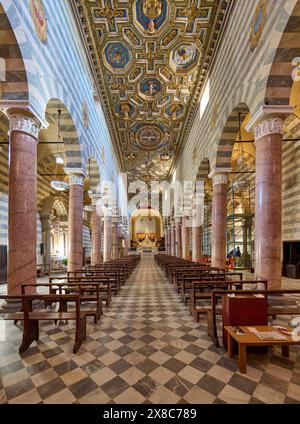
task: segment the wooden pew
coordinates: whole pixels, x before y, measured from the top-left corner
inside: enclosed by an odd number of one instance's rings
[[[99,285],[99,291],[102,301],[105,301],[107,307],[111,303],[112,293],[110,277],[106,276],[88,277],[83,276],[81,277],[49,277],[49,284],[55,284],[55,282],[58,282],[77,285],[84,283],[95,283]]]
[[[182,276],[182,283],[180,289],[178,289],[179,294],[181,291],[185,304],[189,303],[191,295],[193,288],[193,283],[199,281],[226,281],[226,278],[233,279],[235,276],[240,282],[243,278],[243,273],[221,272],[216,272],[212,271],[212,272],[203,271],[198,273],[187,274]]]
[[[112,292],[115,296],[120,292],[121,288],[121,273],[119,269],[115,271],[108,271],[104,269],[90,270],[82,269],[84,270],[78,270],[71,272],[67,272],[67,276],[68,278],[77,277],[99,277],[103,276],[105,277],[109,277],[109,281],[111,282],[111,286]]]
[[[29,294],[25,291],[29,287],[43,287],[48,288],[48,294],[57,294],[80,295],[80,299],[81,303],[89,302],[90,303],[95,303],[95,309],[84,310],[87,312],[87,316],[92,316],[94,319],[94,323],[96,324],[103,314],[102,301],[100,294],[99,287],[99,283],[82,283],[78,284],[68,283],[38,283],[34,284],[24,283],[21,286],[21,295]],[[66,312],[68,311],[67,307],[68,303],[65,299],[62,298],[59,303],[59,312]],[[49,303],[47,306],[51,306]]]
[[[263,280],[257,280],[253,281],[245,280],[236,281],[230,280],[232,281],[213,280],[209,281],[203,280],[204,281],[193,282],[192,294],[191,296],[190,309],[191,313],[198,323],[199,322],[200,316],[204,314],[205,315],[210,312],[212,307],[211,302],[212,291],[217,290],[227,291],[233,288],[242,288],[246,285],[251,285],[255,288],[256,284],[262,284],[267,290],[267,281]],[[209,301],[209,304],[203,305],[198,303],[204,301]],[[239,290],[235,290],[236,292]]]
[[[19,300],[22,305],[22,311],[13,313],[0,313],[0,319],[18,321],[23,321],[23,338],[19,350],[20,354],[25,352],[33,342],[39,340],[39,321],[45,321],[72,320],[76,322],[75,333],[75,339],[73,348],[73,352],[76,353],[80,347],[82,343],[86,338],[86,321],[87,313],[80,310],[81,302],[79,295],[59,295],[55,294],[47,295],[36,294],[34,295],[1,295],[0,299],[7,300]],[[59,312],[47,310],[48,311],[33,310],[32,305],[34,301],[42,301],[48,303],[59,302],[62,301],[75,303],[75,310],[71,312]]]

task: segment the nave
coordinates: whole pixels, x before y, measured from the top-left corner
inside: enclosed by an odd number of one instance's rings
[[[155,262],[151,253],[143,253],[140,262],[121,291],[108,308],[104,309],[104,315],[97,324],[93,324],[91,318],[87,327],[87,338],[76,355],[72,353],[73,328],[71,322],[55,326],[49,322],[41,325],[40,341],[20,356],[17,351],[22,331],[10,322],[6,324],[7,341],[1,342],[0,373],[2,385],[0,389],[0,403],[120,403],[124,404],[137,403],[193,403],[300,403],[300,372],[299,349],[291,347],[290,359],[281,357],[280,349],[269,350],[267,355],[248,355],[247,375],[239,373],[236,359],[230,360],[222,347],[216,348],[208,335],[204,318],[197,324],[190,315],[189,311]]]

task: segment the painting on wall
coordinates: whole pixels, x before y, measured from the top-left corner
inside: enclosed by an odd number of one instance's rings
[[[31,12],[37,34],[42,42],[46,42],[47,40],[47,21],[46,14],[42,0],[30,0],[30,4]]]
[[[254,51],[259,44],[262,35],[266,22],[267,17],[266,6],[266,1],[264,0],[260,0],[257,6],[253,19],[251,27],[250,42],[250,47],[251,51]]]

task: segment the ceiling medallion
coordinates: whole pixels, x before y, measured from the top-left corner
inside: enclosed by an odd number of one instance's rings
[[[141,93],[148,97],[153,97],[160,92],[161,88],[161,84],[159,80],[155,78],[150,78],[143,80],[140,84],[140,89]]]
[[[108,42],[104,50],[105,56],[105,57],[107,64],[114,71],[121,71],[125,69],[128,65],[130,61],[130,54],[129,50],[125,45],[123,42]]]
[[[265,0],[260,0],[257,6],[253,19],[251,27],[250,42],[250,47],[251,51],[254,51],[258,45],[260,41],[266,22],[267,17],[266,8],[266,4]]]
[[[140,148],[144,150],[151,150],[156,149],[159,147],[164,135],[162,130],[158,126],[148,124],[150,125],[144,125],[140,127],[137,131],[136,135],[136,139]]]
[[[175,71],[186,72],[197,65],[198,60],[199,56],[199,52],[197,46],[194,44],[180,44],[173,52],[170,58],[170,64]]]
[[[39,37],[42,42],[46,42],[47,40],[47,20],[43,2],[42,0],[30,0],[30,6],[32,18],[33,19],[36,31]]]
[[[174,55],[174,59],[175,63],[179,66],[183,66],[189,63],[193,59],[194,51],[191,45],[182,45],[175,51]]]

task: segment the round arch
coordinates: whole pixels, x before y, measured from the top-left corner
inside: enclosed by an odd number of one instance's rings
[[[40,131],[39,138],[40,142],[43,142],[43,148],[39,148],[39,158],[53,154],[59,153],[64,155],[65,159],[64,165],[67,167],[81,168],[85,169],[86,163],[82,148],[78,132],[72,117],[66,105],[59,98],[53,98],[48,101],[45,112],[45,116],[48,123],[48,128]],[[58,132],[59,114],[60,116],[60,137],[58,137]]]
[[[215,159],[215,167],[220,168],[226,170],[226,169],[230,170],[231,166],[232,155],[233,149],[235,143],[239,132],[240,126],[245,119],[249,114],[249,107],[244,103],[240,103],[234,108],[227,118],[220,137],[219,142],[216,148]]]

